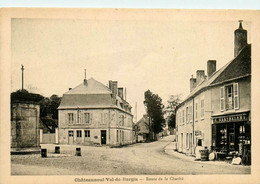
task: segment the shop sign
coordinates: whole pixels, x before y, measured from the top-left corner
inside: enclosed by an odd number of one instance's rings
[[[246,121],[248,120],[248,116],[245,114],[241,114],[237,115],[223,116],[217,117],[213,117],[213,122],[216,123],[232,122],[242,121]]]

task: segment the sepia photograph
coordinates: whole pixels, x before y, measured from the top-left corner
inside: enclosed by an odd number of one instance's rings
[[[192,180],[193,175],[214,177],[214,183],[218,179],[234,176],[241,181],[251,183],[254,163],[254,145],[257,141],[253,136],[254,120],[252,110],[254,87],[252,83],[255,74],[252,70],[255,61],[253,56],[256,30],[259,19],[259,11],[247,10],[208,10],[116,9],[54,9],[21,8],[17,9],[6,9],[1,13],[6,35],[5,43],[10,52],[1,59],[7,58],[5,64],[7,77],[5,95],[1,94],[6,100],[0,103],[7,102],[5,124],[1,124],[1,129],[5,128],[5,134],[1,134],[1,145],[4,139],[5,160],[9,181],[17,182],[19,176],[30,177],[54,176],[61,178],[62,183],[103,183],[107,182],[126,183],[134,182],[155,183],[185,183]],[[200,182],[207,182],[206,177]]]

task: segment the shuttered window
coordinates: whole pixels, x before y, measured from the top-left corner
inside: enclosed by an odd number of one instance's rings
[[[203,120],[204,116],[204,100],[205,99],[201,100],[201,117]]]
[[[224,92],[224,87],[221,87],[220,90],[220,110],[223,111],[224,111],[225,105]]]
[[[68,113],[68,123],[71,124],[74,122],[74,115],[73,117],[74,114],[72,113]]]
[[[195,103],[195,120],[199,119],[198,118],[198,103]]]
[[[238,87],[238,83],[235,83],[233,86],[234,93],[233,91],[234,97],[234,109],[239,109],[239,94]]]
[[[88,113],[84,113],[84,123],[85,123],[89,124],[90,122],[90,114]]]

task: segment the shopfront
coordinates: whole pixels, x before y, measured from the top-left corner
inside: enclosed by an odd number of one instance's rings
[[[245,147],[250,150],[251,144],[251,131],[250,118],[250,114],[249,112],[245,112],[243,113],[239,113],[226,115],[214,116],[212,117],[213,121],[212,128],[212,149],[218,151],[224,152],[228,154],[228,153],[235,152],[238,154],[242,154],[243,150]]]

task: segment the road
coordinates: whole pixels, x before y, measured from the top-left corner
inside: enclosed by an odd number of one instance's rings
[[[170,136],[155,142],[149,143],[140,143],[120,148],[99,147],[83,146],[81,147],[82,157],[75,156],[75,150],[76,146],[61,145],[61,155],[53,154],[55,145],[45,145],[41,146],[48,149],[48,158],[41,158],[40,155],[11,155],[11,174],[14,175],[186,175],[209,174],[250,174],[251,166],[237,166],[229,164],[210,164],[207,162],[196,162],[189,159],[184,159],[173,154],[168,154],[164,152],[164,147],[172,142],[171,137]]]

